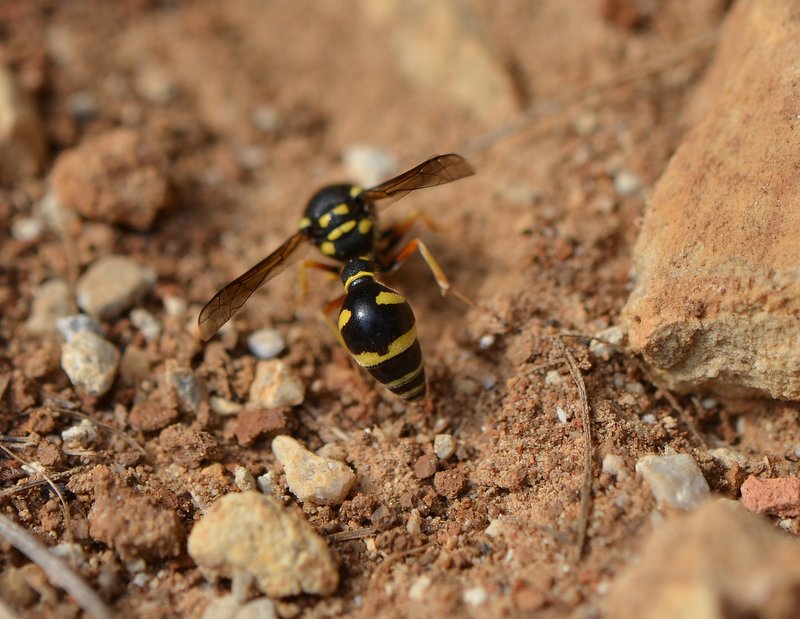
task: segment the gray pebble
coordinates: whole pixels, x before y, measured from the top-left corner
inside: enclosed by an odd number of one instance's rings
[[[130,311],[130,318],[132,323],[143,335],[147,342],[157,341],[162,331],[162,326],[152,313],[145,309],[141,308],[136,308]]]
[[[97,259],[78,280],[77,287],[78,304],[85,311],[91,315],[101,319],[110,319],[119,316],[151,288],[155,280],[155,276],[130,258],[118,255],[112,255]]]
[[[66,342],[70,342],[76,334],[87,331],[92,332],[98,335],[102,336],[102,327],[91,317],[85,314],[75,314],[61,317],[56,319],[55,324],[58,331]]]
[[[191,369],[178,367],[174,361],[168,361],[165,370],[167,381],[182,406],[187,412],[196,413],[203,399],[203,389]]]
[[[249,349],[254,355],[260,359],[271,359],[278,356],[285,349],[286,345],[284,340],[280,332],[274,329],[261,329],[254,332],[248,337],[247,341]]]
[[[92,331],[84,330],[74,334],[62,347],[61,364],[72,384],[91,396],[99,397],[107,393],[112,386],[120,358],[120,354],[114,345]]]
[[[650,488],[659,505],[685,510],[691,510],[708,497],[710,492],[708,484],[696,462],[692,456],[688,454],[650,455],[640,458],[636,465],[636,471],[644,480]]]
[[[78,424],[68,428],[61,433],[62,440],[68,444],[79,445],[85,447],[93,443],[97,436],[97,427],[89,419],[82,419]]]
[[[356,480],[355,473],[345,464],[339,461],[315,455],[294,439],[284,434],[273,439],[271,450],[284,467],[289,490],[302,502],[308,501],[320,505],[337,505],[343,502]]]

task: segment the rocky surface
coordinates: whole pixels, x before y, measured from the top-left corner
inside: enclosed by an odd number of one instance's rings
[[[259,590],[272,597],[282,597],[306,593],[316,595],[328,595],[338,587],[339,575],[328,547],[301,515],[282,506],[274,499],[254,491],[237,494],[229,494],[217,501],[194,527],[188,539],[188,551],[193,560],[210,574],[231,578],[241,570],[252,576]]]
[[[688,134],[655,187],[636,248],[636,283],[623,314],[630,344],[670,388],[679,390],[710,389],[728,396],[761,395],[790,400],[800,399],[800,333],[796,319],[800,311],[800,281],[797,276],[800,251],[794,232],[800,227],[800,195],[797,184],[797,162],[800,158],[798,99],[800,95],[800,72],[796,60],[800,52],[800,17],[792,0],[763,3],[756,0],[739,1],[728,17],[709,79],[713,81],[713,92],[702,91],[707,98],[702,119]]]
[[[654,531],[646,541],[638,561],[628,567],[614,584],[604,604],[607,616],[622,619],[663,619],[685,617],[695,619],[712,619],[755,616],[766,619],[781,619],[795,616],[797,608],[797,592],[800,587],[800,545],[797,540],[775,530],[765,521],[749,513],[732,501],[718,500],[709,502],[688,516],[672,520]]]

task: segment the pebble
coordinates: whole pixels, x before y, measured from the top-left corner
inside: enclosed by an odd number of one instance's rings
[[[272,494],[274,490],[274,485],[272,477],[272,473],[270,471],[266,471],[266,472],[257,478],[256,481],[259,491],[265,494]]]
[[[23,217],[14,220],[11,226],[11,234],[14,239],[21,242],[29,242],[37,240],[44,231],[44,223],[38,219],[30,217]]]
[[[487,334],[480,337],[478,344],[481,350],[487,350],[491,348],[494,344],[496,340],[496,336],[493,334]]]
[[[252,333],[247,339],[248,347],[252,354],[258,358],[266,360],[275,358],[285,349],[286,345],[285,341],[279,331],[274,329],[261,329]]]
[[[241,404],[218,396],[211,396],[209,399],[209,407],[214,413],[220,416],[232,416],[238,414],[243,408]]]
[[[606,454],[603,459],[602,464],[602,471],[614,477],[619,480],[624,480],[627,476],[627,471],[624,460],[619,454]]]
[[[624,337],[624,333],[620,327],[616,326],[602,330],[594,335],[589,344],[589,350],[592,355],[603,360],[608,360],[613,353],[621,348]]]
[[[68,428],[61,433],[61,438],[65,444],[79,445],[85,447],[91,445],[97,437],[97,426],[88,419],[82,419],[79,423]]]
[[[457,441],[451,434],[439,434],[434,437],[434,452],[439,460],[445,460],[449,458],[454,454],[457,447]]]
[[[716,619],[732,617],[755,617],[773,619],[797,616],[797,592],[800,588],[800,548],[795,538],[777,530],[765,520],[749,513],[735,502],[723,499],[706,502],[695,511],[682,517],[670,519],[653,530],[641,546],[639,553],[612,581],[607,597],[601,601],[598,616],[620,619],[662,619],[671,618]]]
[[[79,333],[88,331],[96,334],[102,336],[102,326],[91,317],[85,314],[74,314],[56,318],[55,325],[65,342],[69,342]]]
[[[431,477],[436,473],[438,462],[436,455],[432,454],[426,454],[421,456],[416,460],[414,468],[415,476],[419,479],[426,479]]]
[[[708,498],[710,492],[708,484],[693,457],[688,454],[673,454],[669,455],[650,455],[640,458],[636,465],[636,472],[641,475],[651,490],[659,506],[665,506],[685,510],[691,510]]]
[[[302,594],[325,595],[333,593],[339,585],[339,574],[328,546],[299,512],[287,509],[272,497],[254,492],[225,495],[211,506],[200,521],[196,523],[188,539],[188,553],[203,571],[213,576],[231,578],[238,572],[242,571],[251,576],[259,589],[268,596],[277,598]]]
[[[800,478],[791,477],[764,479],[753,476],[749,476],[741,486],[741,503],[748,510],[755,513],[776,515],[782,517],[795,517],[800,516]]]
[[[197,413],[203,398],[203,389],[195,375],[190,369],[180,367],[173,361],[168,361],[166,365],[165,371],[167,382],[184,409],[188,412]]]
[[[234,472],[234,482],[241,492],[256,489],[256,481],[252,473],[246,468],[240,465],[236,465]]]
[[[151,288],[155,280],[154,274],[131,259],[120,255],[112,255],[97,259],[79,279],[77,285],[77,295],[78,305],[89,314],[100,319],[110,319],[118,317]]]
[[[46,157],[47,144],[43,126],[33,99],[21,85],[15,74],[7,67],[0,63],[0,164],[5,172],[21,177],[32,176],[41,170]]]
[[[161,334],[162,326],[152,313],[145,309],[140,308],[136,308],[130,311],[131,322],[143,335],[147,342],[152,342],[157,340]]]
[[[361,144],[355,144],[348,147],[343,154],[343,159],[349,175],[357,182],[366,187],[372,187],[389,178],[397,168],[397,162],[388,152],[378,147]]]
[[[43,283],[34,291],[31,312],[26,324],[27,329],[34,333],[42,333],[56,331],[56,320],[67,316],[72,312],[68,283],[61,279],[52,279]]]
[[[249,391],[249,399],[251,404],[267,408],[298,405],[302,403],[305,395],[304,385],[284,361],[277,359],[259,361],[256,367],[255,377]]]
[[[639,190],[642,186],[640,178],[634,172],[627,170],[622,170],[617,172],[614,178],[614,188],[618,195],[623,196],[630,196]]]
[[[182,297],[175,295],[169,295],[164,297],[162,301],[167,314],[171,316],[180,316],[184,314],[187,308],[186,302]]]
[[[120,358],[120,354],[115,346],[93,331],[85,330],[75,334],[62,346],[61,365],[73,385],[89,395],[96,397],[101,396],[108,392],[112,385],[116,374]]]
[[[482,587],[479,586],[464,590],[462,595],[464,602],[471,606],[478,606],[484,604],[488,599],[488,592]]]
[[[289,489],[302,503],[307,501],[320,505],[339,505],[345,500],[356,479],[355,473],[345,464],[339,461],[319,456],[306,449],[296,440],[286,435],[281,435],[272,440],[272,451],[284,468]]]
[[[434,488],[438,494],[452,500],[458,497],[465,489],[467,484],[467,480],[463,472],[457,469],[435,472],[433,484]]]

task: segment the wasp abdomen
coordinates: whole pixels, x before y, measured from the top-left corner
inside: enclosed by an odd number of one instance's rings
[[[425,396],[426,387],[421,348],[417,339],[414,314],[409,304],[400,294],[376,281],[372,273],[366,273],[348,284],[347,292],[340,311],[338,325],[344,344],[359,364],[363,367],[379,382],[404,400],[414,400]]]

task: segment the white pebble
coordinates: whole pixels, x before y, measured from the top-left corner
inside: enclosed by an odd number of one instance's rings
[[[454,454],[457,447],[457,441],[451,434],[437,434],[434,439],[434,452],[439,460],[445,460],[449,458]]]
[[[112,344],[99,335],[91,331],[79,331],[62,347],[61,364],[72,384],[91,396],[99,397],[108,392],[114,381],[120,358],[120,353]]]
[[[257,478],[256,481],[258,488],[262,493],[267,494],[273,494],[274,486],[272,478],[272,474],[270,471],[266,471],[266,472]]]
[[[688,454],[659,455],[650,455],[640,458],[636,465],[636,471],[644,480],[650,488],[659,505],[685,510],[689,510],[695,507],[709,496],[710,490],[707,482],[693,457]]]
[[[28,242],[36,240],[40,237],[44,229],[44,225],[42,221],[38,219],[30,217],[24,217],[15,220],[11,226],[11,234],[14,239],[21,242]]]
[[[289,490],[302,502],[308,501],[320,505],[337,505],[343,502],[356,480],[356,474],[344,463],[315,455],[293,438],[285,435],[281,435],[272,440],[272,450],[275,456],[283,465]]]
[[[479,348],[482,350],[487,350],[493,346],[497,337],[493,334],[487,334],[482,336],[479,340]]]
[[[183,298],[176,295],[170,295],[163,298],[163,303],[166,313],[172,316],[181,316],[186,311],[187,307],[186,301]]]
[[[250,471],[241,465],[236,465],[234,472],[234,479],[235,483],[241,492],[256,489],[256,480]]]
[[[482,587],[478,586],[465,590],[462,596],[465,603],[472,606],[478,606],[483,604],[487,601],[488,597],[486,590]]]
[[[243,409],[242,405],[236,402],[234,402],[218,396],[213,396],[209,398],[209,408],[216,414],[222,416],[229,416],[237,414]]]
[[[304,385],[287,364],[280,359],[260,360],[256,367],[256,373],[249,392],[249,399],[252,404],[267,408],[298,405],[302,403],[305,395]]]
[[[556,415],[559,421],[563,424],[567,423],[569,419],[568,412],[560,405],[556,407]]]
[[[602,465],[602,470],[603,472],[613,476],[619,480],[624,480],[627,476],[627,472],[624,459],[619,454],[608,454],[603,458]]]
[[[546,385],[558,385],[563,383],[563,379],[560,373],[556,370],[549,370],[545,376],[545,381],[544,381]]]
[[[409,599],[419,602],[424,600],[426,593],[432,582],[431,577],[424,575],[416,578],[409,588]]]
[[[617,193],[622,196],[628,196],[633,194],[641,188],[641,181],[637,175],[631,171],[627,170],[621,170],[614,176],[614,186]]]
[[[64,443],[81,445],[85,447],[93,443],[97,436],[97,428],[94,423],[87,419],[82,419],[79,424],[70,427],[61,432],[61,436]]]
[[[143,335],[147,342],[156,341],[161,334],[162,326],[152,313],[145,309],[141,308],[137,308],[130,311],[130,318],[132,323]]]
[[[252,354],[261,359],[271,359],[278,356],[285,349],[286,345],[284,340],[280,332],[274,329],[261,329],[252,333],[247,339],[248,347]]]

